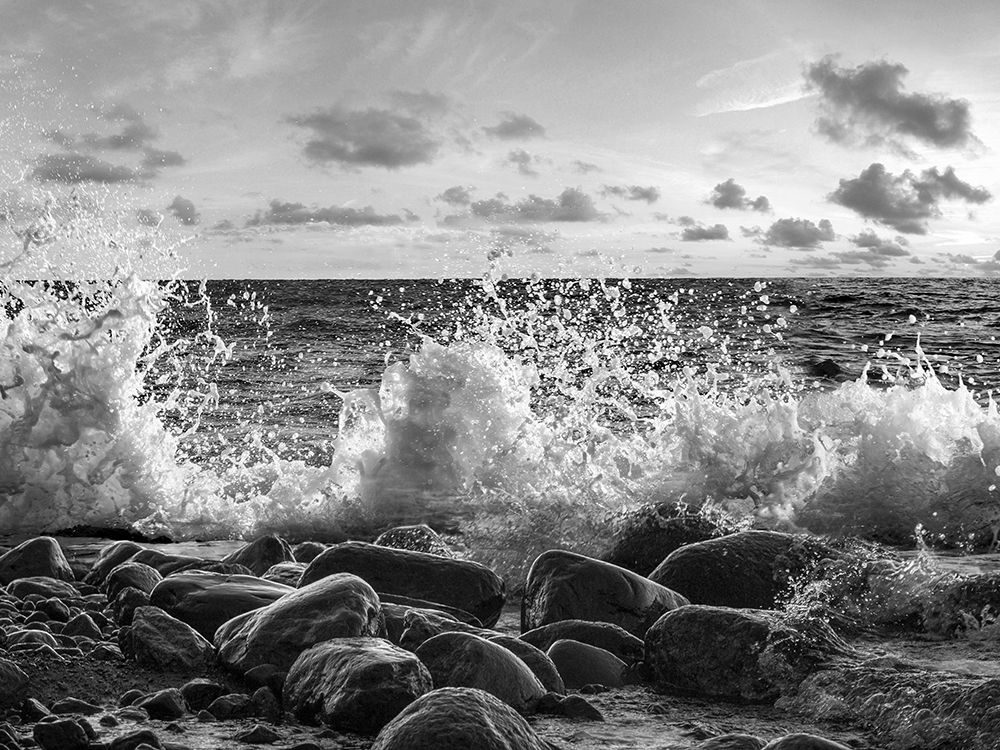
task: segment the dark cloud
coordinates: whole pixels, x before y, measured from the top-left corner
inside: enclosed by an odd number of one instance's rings
[[[891,258],[868,251],[858,251],[843,251],[832,253],[832,256],[842,263],[849,264],[866,264],[874,268],[884,268],[891,262]]]
[[[592,163],[575,160],[573,163],[574,170],[579,173],[584,174],[603,171],[598,165]]]
[[[482,128],[489,136],[503,140],[520,140],[541,137],[545,136],[545,128],[529,116],[510,112],[503,113],[501,122],[496,126]]]
[[[949,264],[963,266],[963,271],[974,270],[989,276],[993,276],[1000,275],[1000,252],[996,252],[992,257],[982,259],[966,254],[942,254],[942,258]]]
[[[516,165],[519,173],[526,176],[538,176],[538,172],[533,165],[538,162],[538,159],[522,149],[517,149],[510,152],[507,156],[506,163]]]
[[[805,74],[808,84],[820,94],[823,114],[816,123],[819,131],[835,142],[874,145],[897,142],[898,137],[912,137],[924,143],[940,147],[961,147],[975,141],[971,128],[969,102],[959,99],[951,99],[939,94],[905,93],[903,80],[909,72],[905,66],[884,61],[869,62],[853,68],[840,68],[833,57],[827,57],[806,68]]]
[[[176,151],[156,149],[157,148],[147,148],[143,150],[144,156],[142,162],[142,166],[147,169],[155,172],[164,167],[179,166],[183,165],[187,162],[184,157]]]
[[[771,208],[769,200],[762,195],[754,199],[747,198],[746,188],[734,182],[734,178],[729,178],[724,182],[717,184],[706,202],[720,209],[754,210],[764,212],[769,212]]]
[[[679,225],[686,227],[696,226],[697,224],[696,220],[690,216],[684,215],[676,218],[673,222]]]
[[[636,185],[628,186],[618,186],[604,185],[601,190],[601,194],[605,197],[611,195],[634,201],[644,201],[650,204],[657,201],[660,197],[660,192],[657,188],[652,186],[646,187]]]
[[[551,222],[583,222],[596,221],[603,218],[594,205],[592,198],[576,188],[566,188],[556,199],[547,199],[532,195],[515,203],[510,203],[505,196],[473,202],[470,207],[473,215],[486,220],[516,223]]]
[[[728,228],[725,225],[719,224],[708,226],[695,223],[690,223],[685,225],[680,237],[681,241],[730,240]],[[690,217],[680,217],[683,219],[690,219]]]
[[[491,254],[494,258],[503,255],[512,255],[514,250],[518,248],[523,248],[530,254],[550,254],[554,252],[549,243],[559,238],[559,232],[549,232],[523,228],[524,227],[498,227],[490,232]]]
[[[434,94],[425,90],[420,92],[392,91],[389,96],[392,103],[396,108],[404,110],[417,117],[440,117],[448,113],[451,106],[450,100],[445,94]]]
[[[94,133],[87,133],[80,136],[78,146],[91,150],[139,150],[158,137],[157,131],[142,120],[129,121],[120,132],[107,135],[101,135]]]
[[[908,170],[897,176],[887,172],[881,163],[873,163],[856,178],[848,180],[841,179],[838,189],[828,196],[829,200],[851,209],[863,216],[907,234],[926,234],[928,220],[941,215],[939,204],[942,199],[958,199],[980,205],[991,199],[991,193],[982,187],[974,187],[958,178],[950,166],[942,173],[936,168],[925,170],[918,176]]]
[[[200,215],[196,209],[195,204],[190,200],[177,195],[167,208],[180,223],[186,226],[192,226],[197,225],[200,221]]]
[[[131,182],[141,179],[141,173],[131,168],[119,165],[115,165],[88,155],[71,153],[67,154],[49,154],[38,157],[31,175],[35,180],[75,184],[85,182],[103,183],[107,184]]]
[[[391,169],[431,162],[436,155],[441,143],[419,119],[384,110],[371,108],[361,111],[345,110],[341,106],[307,115],[287,118],[288,122],[311,131],[312,138],[305,144],[303,152],[308,160],[321,164],[334,163],[349,167],[372,166]]]
[[[266,211],[259,211],[247,222],[247,226],[276,225],[296,225],[326,223],[331,225],[358,226],[371,225],[376,226],[399,225],[405,220],[396,214],[386,215],[378,214],[370,205],[362,208],[332,206],[327,208],[310,208],[301,203],[285,202],[273,199]]]
[[[894,241],[879,237],[873,230],[867,230],[849,238],[850,242],[856,246],[867,250],[874,255],[885,257],[899,257],[909,255],[910,251],[904,248],[909,243],[904,237],[896,237]]]
[[[136,217],[139,224],[145,226],[158,226],[161,222],[163,218],[158,212],[151,209],[139,209],[136,213]]]
[[[436,199],[454,206],[466,206],[470,204],[472,199],[471,193],[471,189],[463,186],[454,186],[448,188],[436,197]]]
[[[813,249],[819,246],[822,242],[835,240],[835,235],[831,222],[825,219],[821,220],[818,225],[809,220],[794,218],[786,218],[775,221],[767,230],[762,239],[765,244],[785,247],[805,249]]]

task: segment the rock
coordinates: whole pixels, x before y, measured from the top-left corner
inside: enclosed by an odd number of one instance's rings
[[[200,571],[189,571],[170,575],[164,579],[153,589],[149,602],[191,626],[206,638],[213,639],[217,628],[230,619],[273,603],[287,594],[294,592],[295,588],[271,581],[265,581],[254,576],[230,575]]]
[[[689,544],[706,540],[736,531],[730,524],[712,518],[706,514],[671,502],[647,504],[623,514],[614,524],[613,541],[609,548],[599,555],[600,559],[630,570],[647,577],[667,556],[677,549]]]
[[[249,695],[242,693],[228,693],[214,700],[208,707],[207,711],[219,720],[242,719],[250,718],[253,714],[253,704],[252,699]]]
[[[217,628],[215,642],[220,660],[224,665],[241,673],[261,664],[273,664],[283,669],[289,669],[300,653],[315,644],[334,638],[385,635],[385,626],[379,599],[372,587],[363,580],[351,574],[339,574],[329,576],[293,591],[267,606],[235,617]]]
[[[295,561],[291,546],[284,540],[274,534],[260,537],[223,558],[222,562],[245,565],[255,576],[261,576],[275,564]]]
[[[705,740],[696,746],[697,750],[761,750],[766,743],[758,737],[751,735],[734,733],[730,734],[722,735]]]
[[[377,592],[418,598],[461,609],[475,616],[487,627],[494,625],[498,619],[505,600],[505,587],[502,579],[489,568],[474,562],[454,559],[417,551],[401,550],[360,542],[345,542],[328,548],[311,562],[304,573],[300,585],[307,585],[329,574],[343,572],[352,573],[366,580]]]
[[[118,707],[126,707],[134,705],[139,700],[147,695],[138,689],[133,688],[120,695],[118,701]]]
[[[286,705],[299,720],[309,723],[321,722],[333,728],[365,734],[375,734],[411,702],[433,688],[431,674],[415,655],[379,638],[342,638],[321,643],[301,653],[288,673],[283,693]]]
[[[103,587],[109,602],[113,602],[121,591],[128,587],[132,587],[148,595],[163,578],[157,570],[143,563],[131,561],[120,564],[110,571],[106,577]]]
[[[103,634],[101,630],[90,615],[86,613],[80,613],[67,622],[62,632],[64,635],[75,636],[83,636],[97,641],[103,639]]]
[[[120,540],[103,547],[83,580],[87,584],[100,587],[111,570],[128,560],[136,554],[144,549],[141,545],[131,541]]]
[[[990,615],[995,619],[1000,613],[1000,573],[993,572],[954,579],[949,578],[946,582],[935,587],[932,595],[927,598],[922,615],[924,628],[929,632],[952,637],[956,632],[967,631],[973,632],[988,624]]]
[[[579,695],[570,695],[561,699],[559,703],[559,713],[567,718],[588,721],[605,721],[603,714],[583,697]]]
[[[83,727],[74,719],[67,718],[48,722],[41,722],[35,725],[32,734],[33,739],[42,750],[86,750],[89,745],[89,739]]]
[[[37,576],[33,577],[23,577],[14,581],[7,586],[7,590],[10,595],[23,599],[31,595],[35,595],[45,598],[53,597],[67,599],[75,599],[79,597],[79,593],[73,585],[63,580],[45,576]]]
[[[66,623],[70,617],[70,609],[65,603],[54,597],[38,603],[36,607],[36,614],[40,613],[45,615],[50,622],[57,622]]]
[[[23,721],[30,723],[35,723],[47,716],[51,716],[51,711],[43,704],[39,701],[33,698],[26,698],[21,705],[19,712]],[[0,674],[0,680],[4,679],[4,675]],[[0,701],[0,702],[7,703],[7,701]]]
[[[385,531],[375,539],[374,544],[391,548],[423,552],[446,557],[455,557],[455,553],[439,534],[425,524],[398,526]]]
[[[487,692],[475,689],[446,687],[428,693],[412,703],[380,732],[370,750],[551,750],[552,746],[540,738],[526,721],[508,706]]]
[[[481,637],[466,633],[451,632],[437,635],[421,644],[416,650],[416,655],[427,667],[434,680],[434,685],[440,687],[467,687],[481,689],[495,696],[518,711],[525,712],[546,693],[544,686],[523,661],[506,649]]]
[[[71,714],[78,713],[84,715],[93,715],[102,712],[102,707],[88,702],[84,700],[72,696],[58,700],[51,705],[50,709],[53,714]]]
[[[276,694],[281,694],[287,674],[287,670],[283,670],[272,664],[263,664],[247,671],[244,675],[244,679],[251,687],[258,688],[264,686],[272,687]]]
[[[51,537],[41,536],[23,542],[0,556],[0,585],[5,585],[22,578],[46,577],[64,581],[74,581],[75,577],[65,556],[57,541]]]
[[[117,597],[111,606],[111,611],[116,623],[120,626],[127,626],[131,624],[136,608],[150,605],[150,599],[149,595],[137,589],[127,587],[120,591]]]
[[[476,627],[459,622],[447,615],[434,610],[416,609],[407,609],[403,618],[403,630],[397,645],[414,652],[418,646],[430,638],[445,632],[462,632],[481,636],[486,638],[499,634],[495,631]]]
[[[298,586],[301,577],[306,567],[306,563],[294,562],[295,561],[278,563],[270,567],[262,576],[263,580],[271,581],[283,584],[294,588]]]
[[[102,661],[115,661],[124,660],[124,656],[119,647],[116,645],[104,643],[99,643],[90,654],[91,658]]]
[[[15,698],[29,682],[29,677],[16,663],[7,659],[0,657],[0,705],[8,705],[14,702]]]
[[[184,684],[180,689],[181,693],[190,709],[195,712],[205,709],[217,698],[226,693],[226,687],[212,680],[205,678],[196,678]]]
[[[201,670],[213,664],[215,655],[212,644],[187,624],[171,616],[157,607],[146,606],[136,608],[131,626],[120,631],[119,641],[123,654],[142,664],[159,669],[192,672]]]
[[[134,554],[128,561],[143,563],[155,569],[164,577],[181,570],[187,566],[203,564],[207,562],[201,558],[184,555],[175,555],[162,552],[158,550],[144,548]]]
[[[571,552],[551,549],[537,557],[529,571],[521,608],[521,632],[562,620],[576,619],[612,623],[639,637],[664,613],[688,603],[680,594],[618,566]]]
[[[847,746],[815,735],[804,733],[794,733],[774,740],[765,746],[763,750],[851,750]]]
[[[539,680],[548,692],[565,694],[565,685],[557,667],[547,654],[529,643],[513,636],[501,635],[488,636],[488,640],[507,649],[524,662]]]
[[[282,711],[280,703],[274,690],[267,686],[261,686],[251,695],[251,709],[254,715],[274,723],[281,721]],[[281,690],[277,691],[280,695]]]
[[[237,733],[234,737],[237,741],[249,744],[270,744],[282,738],[281,736],[271,728],[260,724],[256,724],[250,729]]]
[[[479,619],[470,613],[455,607],[444,604],[406,596],[380,593],[380,599],[384,605],[393,604],[415,609],[431,610],[443,613],[460,622],[471,625],[477,628],[483,628],[483,624]]]
[[[37,644],[50,646],[52,649],[57,648],[60,644],[52,634],[46,631],[37,629],[23,629],[13,631],[8,633],[8,648],[20,644]]]
[[[737,533],[685,546],[670,554],[649,576],[651,580],[674,590],[687,597],[692,603],[738,608],[773,609],[790,591],[790,585],[824,558],[836,558],[841,554],[814,538],[771,531],[754,530]]]
[[[187,712],[187,706],[179,688],[167,688],[142,697],[133,706],[145,710],[151,719],[168,720],[180,718]]]
[[[521,639],[545,652],[552,644],[561,639],[569,639],[599,647],[613,654],[628,665],[643,660],[644,641],[631,634],[619,626],[609,623],[587,621],[574,619],[555,622],[531,630],[520,635]]]
[[[793,689],[812,671],[826,664],[835,656],[849,655],[849,650],[825,625],[814,623],[810,632],[804,633],[794,628],[779,614],[770,611],[690,605],[665,614],[648,631],[645,642],[645,661],[658,685],[665,688],[690,692],[709,697],[771,703],[784,691]]]
[[[608,651],[595,646],[568,639],[564,639],[555,642],[548,650],[547,654],[557,668],[567,688],[578,689],[587,685],[598,684],[610,687],[622,687],[625,683],[626,664]]]
[[[131,732],[120,736],[111,741],[109,750],[137,750],[144,745],[161,750],[164,746],[158,737],[152,730],[146,729]]]
[[[327,548],[327,545],[319,542],[311,541],[306,541],[298,544],[293,547],[293,556],[295,561],[307,564]]]

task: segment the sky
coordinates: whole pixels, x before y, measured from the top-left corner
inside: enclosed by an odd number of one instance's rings
[[[1000,274],[1000,15],[995,0],[836,0],[618,1],[564,0],[427,1],[0,0],[0,95],[7,100],[0,131],[0,220],[11,227],[42,195],[76,190],[101,195],[137,224],[181,240],[183,274],[194,277],[363,277],[479,276],[493,259],[513,274],[692,276],[990,276]]]

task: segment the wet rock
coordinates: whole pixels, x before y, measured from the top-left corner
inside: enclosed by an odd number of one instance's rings
[[[181,693],[190,709],[195,712],[205,709],[217,698],[226,693],[226,687],[212,680],[205,678],[196,678],[184,684],[180,689]]]
[[[304,573],[300,585],[307,585],[329,574],[343,572],[352,573],[364,579],[377,591],[392,595],[415,597],[461,609],[475,616],[487,627],[494,625],[499,617],[505,598],[504,582],[495,572],[484,566],[474,562],[449,558],[422,552],[394,549],[361,542],[345,542],[328,548],[311,562]]]
[[[202,670],[215,662],[213,645],[187,624],[176,619],[157,607],[148,606],[136,608],[131,626],[120,630],[119,643],[123,654],[139,663],[159,669],[192,672]]]
[[[552,644],[561,639],[569,639],[599,647],[613,654],[627,664],[632,664],[643,659],[644,642],[619,626],[609,623],[594,622],[573,619],[554,622],[520,634],[521,639],[545,652]]]
[[[472,634],[451,632],[435,636],[421,644],[416,650],[417,657],[426,665],[437,687],[467,687],[481,689],[495,696],[518,711],[525,712],[546,693],[545,688],[523,661],[503,647]]]
[[[18,693],[29,683],[29,676],[14,662],[4,658],[0,658],[0,705],[7,705],[13,702]]]
[[[434,610],[422,609],[406,609],[403,616],[402,631],[397,644],[408,650],[413,651],[421,644],[430,638],[445,632],[461,632],[488,637],[495,635],[496,631],[479,628],[460,622],[448,615]],[[399,621],[394,621],[392,635],[397,631]],[[391,609],[392,605],[385,605]]]
[[[7,586],[7,590],[10,595],[23,599],[35,595],[45,598],[55,597],[70,600],[76,599],[80,594],[73,585],[66,581],[46,576],[36,576],[32,577],[22,577],[12,582]]]
[[[250,686],[255,688],[267,686],[273,689],[276,694],[281,694],[285,680],[287,676],[287,670],[283,670],[272,664],[263,664],[247,671],[244,675],[244,679]]]
[[[263,580],[272,581],[295,588],[299,584],[302,574],[306,567],[306,563],[292,562],[278,563],[272,566],[261,576]]]
[[[272,664],[288,670],[302,651],[318,643],[334,638],[385,635],[385,625],[378,596],[368,583],[350,573],[329,576],[293,591],[267,606],[235,617],[218,628],[214,637],[220,661],[226,666],[242,673],[262,664]]]
[[[74,581],[75,577],[69,564],[57,541],[50,537],[42,536],[23,542],[0,556],[0,585],[5,585],[22,578],[46,577],[64,581]]]
[[[125,707],[134,705],[139,699],[143,698],[146,694],[137,689],[131,689],[119,696],[117,705],[120,707]]]
[[[253,715],[276,724],[280,721],[282,713],[281,705],[276,693],[273,689],[267,686],[261,686],[251,696],[251,708]]]
[[[816,539],[805,536],[769,531],[754,530],[742,532],[685,546],[672,553],[649,575],[650,579],[687,597],[692,603],[738,608],[773,609],[787,595],[794,580],[804,575],[821,560],[839,557],[839,553]]]
[[[425,524],[398,526],[385,531],[375,539],[374,544],[391,548],[424,552],[446,557],[455,557],[455,553],[439,534]]]
[[[91,568],[83,580],[87,584],[100,587],[103,583],[109,572],[120,564],[125,562],[144,549],[141,545],[131,541],[121,540],[112,543],[102,548]]]
[[[766,743],[758,737],[751,735],[734,733],[719,736],[708,739],[702,742],[696,746],[697,750],[761,750]]]
[[[645,576],[649,575],[668,555],[683,546],[721,536],[737,530],[721,520],[714,519],[708,515],[672,502],[647,504],[628,512],[616,521],[611,546],[598,556],[603,560]]]
[[[319,542],[311,541],[307,541],[297,544],[292,548],[293,556],[295,561],[308,564],[317,556],[327,548],[327,545]]]
[[[297,589],[276,582],[263,580],[254,576],[230,575],[200,571],[190,571],[170,575],[157,584],[150,595],[150,603],[191,626],[206,638],[212,639],[220,625],[233,618],[271,604]]]
[[[20,706],[19,712],[23,721],[31,723],[37,722],[47,716],[51,716],[51,711],[43,704],[35,698],[26,698]],[[0,675],[0,681],[4,677]]]
[[[90,615],[86,613],[80,613],[71,619],[66,624],[62,631],[64,635],[75,636],[83,636],[97,641],[102,639],[103,635],[101,630]]]
[[[147,712],[150,718],[161,720],[170,720],[182,717],[187,711],[187,706],[179,688],[167,688],[147,695],[139,699],[134,706]]]
[[[811,672],[831,662],[836,657],[850,656],[850,650],[822,623],[812,623],[810,632],[805,633],[792,626],[780,614],[768,611],[691,605],[667,613],[650,628],[645,638],[645,660],[658,686],[711,697],[760,702],[773,702],[784,691],[791,690]]]
[[[132,561],[120,564],[110,571],[106,577],[103,587],[109,601],[114,601],[122,590],[128,587],[136,589],[149,594],[163,578],[157,570],[143,563]]]
[[[74,719],[67,718],[54,721],[37,723],[33,729],[32,736],[35,742],[43,750],[87,750],[89,743],[89,739],[83,727]]]
[[[222,562],[244,565],[256,576],[261,576],[270,568],[276,564],[295,561],[291,546],[283,539],[273,534],[258,538],[223,558]]]
[[[661,614],[688,603],[686,599],[678,593],[623,568],[575,553],[561,550],[550,550],[537,557],[529,571],[521,608],[521,632],[562,620],[577,619],[616,624],[635,636],[642,636]]]
[[[250,729],[237,733],[233,738],[238,741],[249,744],[270,744],[280,739],[280,735],[271,728],[261,724],[256,724]]]
[[[565,693],[565,685],[557,667],[547,654],[534,646],[516,637],[502,634],[489,636],[488,640],[507,649],[524,662],[543,685],[547,691],[560,694]]]
[[[625,663],[609,652],[598,647],[568,639],[564,639],[555,642],[547,651],[547,655],[555,665],[567,688],[576,689],[592,684],[599,684],[611,687],[620,687],[625,684]]]
[[[93,715],[102,712],[102,707],[72,696],[58,700],[51,705],[50,709],[53,714],[72,714],[76,713],[84,715]]]
[[[384,605],[393,604],[415,609],[431,610],[443,613],[460,622],[471,625],[477,628],[483,628],[483,623],[472,614],[461,609],[437,602],[433,602],[417,598],[393,594],[380,594],[380,599]]]
[[[571,719],[587,721],[605,721],[603,714],[583,697],[579,695],[570,695],[561,699],[559,703],[559,713],[564,716]]]
[[[435,690],[419,698],[382,729],[371,750],[503,750],[551,750],[552,746],[540,738],[526,721],[507,705],[485,691],[468,688],[445,688]]]
[[[206,561],[201,558],[193,556],[168,554],[155,549],[148,549],[144,548],[134,554],[128,561],[146,564],[155,569],[164,577],[181,570],[188,566],[204,564]]]
[[[137,750],[143,745],[161,750],[165,747],[159,738],[152,730],[146,729],[131,732],[120,736],[111,741],[109,750]]]
[[[950,580],[936,587],[932,595],[927,598],[923,613],[923,626],[931,633],[952,636],[957,632],[975,632],[996,620],[1000,614],[1000,574],[995,572]]]
[[[34,644],[47,645],[53,648],[57,648],[60,644],[52,634],[44,630],[36,629],[23,629],[14,631],[7,633],[7,644],[8,648],[23,644]]]
[[[124,655],[117,645],[105,643],[98,643],[90,654],[93,659],[101,661],[115,661],[124,660]]]
[[[207,708],[208,712],[219,720],[244,719],[253,717],[253,702],[251,696],[243,693],[228,693],[214,700]]]
[[[309,723],[321,722],[333,728],[365,734],[375,734],[411,702],[433,688],[431,674],[421,661],[411,653],[378,638],[342,638],[321,643],[303,652],[289,671],[283,692],[286,705],[299,720]]]
[[[851,750],[847,746],[815,735],[803,733],[797,733],[784,736],[765,745],[764,750]]]
[[[150,602],[150,598],[148,594],[132,587],[127,587],[119,592],[118,596],[111,606],[111,612],[116,623],[120,626],[126,626],[131,624],[136,609],[140,607],[149,606]]]
[[[44,615],[48,621],[53,622],[66,623],[70,618],[70,609],[64,602],[56,598],[50,598],[36,604],[36,612]]]

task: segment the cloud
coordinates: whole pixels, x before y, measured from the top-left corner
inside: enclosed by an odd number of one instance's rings
[[[835,240],[835,235],[831,222],[825,219],[821,220],[818,225],[809,220],[794,218],[784,218],[776,221],[768,228],[762,239],[764,244],[784,247],[806,249],[813,249],[819,246],[822,242]]]
[[[837,66],[833,57],[828,56],[806,68],[805,75],[808,85],[819,92],[823,114],[817,121],[818,130],[832,141],[840,143],[863,143],[867,145],[899,144],[897,138],[908,137],[936,147],[960,147],[977,141],[972,133],[969,103],[965,100],[948,98],[940,94],[905,93],[903,80],[909,72],[905,66],[883,60],[865,63],[852,69]]]
[[[500,123],[492,127],[484,127],[483,130],[491,137],[503,140],[522,140],[541,137],[545,136],[545,128],[532,118],[526,115],[509,112],[504,112]]]
[[[390,100],[394,106],[417,117],[430,118],[443,116],[450,111],[451,105],[450,98],[443,94],[434,94],[425,90],[420,92],[392,91],[389,95]]]
[[[981,204],[993,198],[989,191],[981,187],[974,187],[958,178],[951,166],[942,173],[935,167],[924,171],[918,176],[908,170],[897,176],[887,172],[881,163],[873,163],[852,180],[840,179],[838,189],[829,195],[828,200],[853,210],[864,217],[894,228],[904,234],[927,234],[927,220],[941,216],[939,204],[942,199],[958,199],[975,204]]]
[[[606,197],[612,195],[634,201],[644,201],[650,204],[657,201],[660,197],[660,192],[658,188],[652,186],[644,187],[636,185],[628,186],[616,186],[604,185],[601,189],[601,194]]]
[[[904,248],[909,243],[904,237],[896,237],[894,241],[879,237],[873,230],[867,230],[849,238],[850,242],[856,246],[867,250],[871,253],[878,256],[900,257],[909,255],[910,251]]]
[[[301,203],[284,202],[279,200],[271,200],[267,210],[263,212],[259,211],[247,222],[247,226],[277,225],[296,225],[325,223],[330,225],[351,226],[385,226],[402,224],[405,220],[396,214],[384,215],[378,214],[370,205],[362,208],[332,206],[327,208],[310,208]]]
[[[731,240],[728,229],[725,225],[719,224],[708,226],[694,223],[691,217],[682,217],[678,220],[685,227],[681,233],[680,240],[685,241],[727,240]]]
[[[179,166],[186,164],[186,160],[181,154],[176,151],[164,150],[153,148],[145,148],[142,162],[142,166],[148,171],[155,172],[164,167]]]
[[[472,199],[471,193],[472,189],[462,186],[454,186],[448,188],[436,197],[436,199],[455,206],[466,206],[470,204]]]
[[[167,208],[182,225],[189,226],[197,225],[200,221],[200,215],[197,211],[194,203],[190,200],[177,195]]]
[[[593,172],[597,172],[604,171],[597,165],[592,163],[576,160],[572,164],[575,171],[581,174],[587,174]]]
[[[157,226],[161,223],[163,218],[157,211],[150,209],[138,209],[136,212],[136,216],[137,220],[140,225],[153,227]]]
[[[502,194],[490,199],[473,202],[470,207],[473,216],[492,221],[500,221],[513,223],[554,222],[585,222],[602,220],[603,216],[596,210],[592,198],[576,188],[566,188],[556,199],[547,199],[534,195],[512,204]]]
[[[753,210],[763,212],[769,212],[771,208],[769,200],[763,194],[752,200],[748,198],[744,187],[736,183],[732,177],[724,182],[717,184],[706,202],[718,208],[723,209]]]
[[[71,153],[67,154],[50,154],[38,156],[31,176],[36,180],[74,184],[89,182],[109,184],[132,182],[141,178],[141,173],[134,169],[119,165],[115,165],[88,155]]]
[[[308,160],[320,164],[336,163],[346,167],[370,166],[394,169],[433,161],[441,144],[437,137],[429,131],[421,120],[382,109],[346,110],[340,106],[306,115],[286,118],[288,122],[311,132],[311,138],[304,146],[303,153]]]
[[[538,176],[538,172],[532,165],[540,161],[538,157],[534,157],[523,149],[517,149],[510,152],[507,156],[506,163],[516,165],[519,173],[526,176]]]
[[[490,252],[492,259],[504,255],[512,255],[515,248],[522,247],[530,254],[551,254],[555,251],[548,244],[560,237],[559,232],[549,232],[513,226],[515,227],[499,227],[490,231]]]

